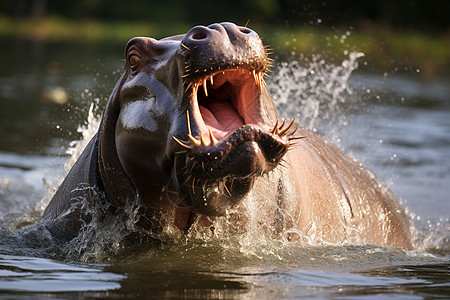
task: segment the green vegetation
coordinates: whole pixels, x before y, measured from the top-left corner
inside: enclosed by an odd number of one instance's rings
[[[372,27],[356,30],[351,30],[344,28],[327,29],[323,27],[305,26],[282,26],[266,25],[261,24],[249,24],[262,36],[265,43],[270,45],[275,52],[289,54],[293,52],[308,55],[312,53],[326,54],[330,57],[340,59],[345,56],[345,51],[360,51],[366,53],[365,60],[371,68],[387,71],[391,71],[393,67],[415,70],[431,75],[439,74],[448,75],[450,71],[450,38],[442,34],[433,36],[422,33],[388,30],[378,27]],[[166,26],[156,23],[141,21],[111,21],[75,20],[52,17],[37,19],[14,19],[4,16],[0,16],[0,37],[9,37],[48,41],[97,42],[125,43],[129,38],[135,36],[151,36],[157,38],[186,32],[193,24],[187,24],[180,22]]]

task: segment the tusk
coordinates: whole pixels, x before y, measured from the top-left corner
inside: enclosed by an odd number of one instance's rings
[[[194,145],[195,147],[199,147],[201,145],[201,141],[196,139],[197,138],[194,138],[189,132],[188,136],[191,141]]]
[[[201,145],[202,144],[204,146],[208,146],[209,144],[208,145],[204,138],[202,134],[200,134]]]
[[[206,78],[205,78],[203,82],[203,87],[206,97],[208,97],[207,87]]]
[[[188,134],[191,135],[190,120],[189,113],[188,109],[186,113],[187,113],[187,122],[188,130]]]
[[[210,128],[208,129],[209,131],[210,136],[210,140],[212,144],[213,145],[214,145],[218,143],[218,141],[214,136]]]

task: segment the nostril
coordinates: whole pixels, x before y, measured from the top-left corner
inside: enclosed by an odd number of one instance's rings
[[[192,36],[192,39],[197,40],[202,40],[207,38],[207,37],[206,33],[202,32],[196,32],[198,33],[194,33]]]
[[[243,34],[247,34],[251,33],[251,30],[245,27],[239,27],[240,32],[245,33]]]

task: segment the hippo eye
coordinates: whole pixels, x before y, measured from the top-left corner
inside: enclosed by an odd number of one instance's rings
[[[131,55],[129,58],[129,64],[132,66],[134,66],[138,64],[140,60],[140,57],[136,55]]]

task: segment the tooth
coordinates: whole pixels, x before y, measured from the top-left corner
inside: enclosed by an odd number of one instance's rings
[[[192,149],[192,147],[188,145],[187,145],[178,139],[174,136],[173,135],[173,139],[179,144],[183,147],[187,149]]]
[[[212,86],[213,84],[213,75],[210,76],[210,82]]]
[[[188,136],[191,141],[194,145],[195,147],[199,147],[201,145],[201,141],[200,141],[195,138],[190,134],[188,134]]]
[[[208,97],[207,88],[206,77],[203,82],[203,88],[206,96]]]
[[[190,121],[189,112],[187,109],[187,119],[188,133],[190,135],[192,135],[190,125]]]
[[[257,83],[259,88],[260,94],[262,91],[262,81],[263,75],[260,71],[260,73],[258,73],[258,81]]]
[[[208,146],[208,145],[205,140],[202,134],[200,134],[201,145],[202,144],[204,146]]]
[[[282,137],[288,133],[292,128],[295,123],[295,117],[290,124],[289,125],[289,126],[284,129],[280,131],[279,136]]]
[[[214,136],[210,128],[209,127],[210,140],[213,146],[214,145],[218,143],[218,141]]]

